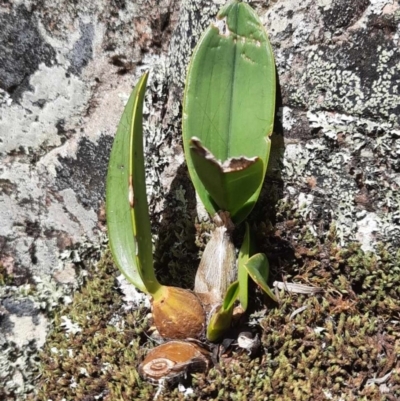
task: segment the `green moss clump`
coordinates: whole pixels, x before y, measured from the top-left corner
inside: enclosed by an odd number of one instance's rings
[[[318,236],[310,232],[306,221],[296,213],[296,207],[283,201],[278,206],[277,221],[275,235],[267,237],[263,249],[268,255],[272,255],[274,279],[281,280],[283,275],[287,280],[322,287],[324,292],[316,296],[281,293],[281,302],[279,306],[270,310],[260,322],[263,330],[262,342],[270,364],[268,374],[270,382],[267,393],[273,395],[275,400],[317,400],[321,399],[378,400],[386,399],[378,384],[368,383],[369,379],[380,378],[391,372],[385,384],[393,397],[400,398],[400,390],[396,385],[397,357],[400,347],[400,328],[397,323],[400,310],[400,285],[400,253],[380,243],[375,252],[364,253],[358,243],[351,243],[346,247],[341,247],[336,243],[335,229],[333,225]],[[286,248],[291,252],[281,252]]]
[[[163,390],[156,400],[171,401],[187,399],[202,400],[253,400],[300,401],[338,399],[363,401],[390,400],[384,392],[386,387],[393,399],[400,398],[398,363],[400,351],[400,328],[397,323],[400,310],[400,253],[380,244],[374,253],[364,253],[358,244],[352,243],[345,247],[338,246],[334,225],[319,224],[322,233],[317,236],[309,230],[307,222],[292,204],[282,201],[278,204],[274,227],[267,219],[253,220],[252,226],[257,233],[259,249],[269,256],[272,280],[285,280],[322,287],[324,292],[313,296],[280,292],[280,305],[269,302],[267,311],[261,303],[262,294],[256,289],[248,322],[259,330],[263,348],[258,358],[253,359],[234,347],[207,374],[196,374],[184,383],[192,387],[194,393],[186,395],[176,387]],[[136,369],[147,350],[156,346],[148,340],[151,325],[147,318],[148,311],[144,308],[126,312],[114,278],[119,275],[107,253],[97,268],[91,268],[86,284],[76,293],[72,304],[56,313],[55,326],[41,355],[42,371],[36,400],[152,400],[157,392],[158,387],[141,380]],[[367,380],[384,377],[391,372],[382,386]],[[66,334],[66,318],[70,323],[70,333]]]
[[[121,295],[118,291],[115,278],[118,274],[107,252],[99,264],[89,272],[85,285],[75,295],[72,303],[56,313],[53,329],[41,354],[41,375],[35,400],[94,400],[96,396],[107,400],[135,399],[139,396],[149,400],[154,390],[152,386],[141,381],[136,370],[138,362],[144,354],[140,347],[148,341],[143,331],[148,327],[147,312],[145,308],[128,311],[124,310]]]

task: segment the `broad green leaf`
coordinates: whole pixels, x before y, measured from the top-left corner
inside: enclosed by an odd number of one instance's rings
[[[144,96],[148,74],[147,72],[141,78],[132,93],[125,108],[118,127],[111,153],[108,169],[106,187],[106,210],[108,231],[110,242],[110,247],[116,264],[129,281],[141,290],[153,294],[161,287],[154,274],[150,225],[146,194],[143,147],[142,112]]]
[[[224,7],[217,16],[219,21],[208,28],[199,42],[193,54],[189,68],[186,83],[183,108],[183,130],[185,154],[191,178],[198,193],[208,212],[213,215],[220,209],[222,202],[214,199],[215,193],[211,194],[206,188],[210,188],[210,183],[204,184],[204,174],[198,172],[203,168],[202,163],[195,165],[189,142],[195,137],[219,160],[223,162],[231,158],[259,158],[263,166],[263,172],[259,178],[254,192],[246,199],[241,201],[240,207],[233,203],[235,210],[229,210],[235,223],[242,221],[252,209],[258,197],[268,162],[270,147],[269,136],[272,132],[275,108],[275,92],[276,88],[274,59],[271,47],[263,26],[254,11],[247,4],[234,0]],[[223,191],[230,200],[240,195],[236,185]],[[249,185],[244,189],[248,192]]]
[[[277,302],[277,299],[269,287],[266,281],[268,277],[269,265],[267,257],[263,253],[258,253],[250,258],[244,265],[244,267],[249,275],[257,285],[259,285],[266,294],[275,301]]]
[[[250,258],[251,254],[251,244],[250,231],[248,223],[246,221],[245,225],[246,229],[245,234],[242,245],[239,252],[238,261],[238,270],[239,292],[239,299],[242,307],[246,312],[248,305],[248,275],[247,271],[244,266]]]
[[[208,150],[202,146],[200,141],[193,137],[190,143],[190,152],[193,164],[198,175],[207,191],[218,206],[218,209],[228,211],[234,215],[257,189],[260,183],[263,179],[264,173],[263,163],[259,157],[250,158],[232,158],[222,163],[216,160]]]
[[[233,310],[234,303],[237,298],[239,290],[239,285],[238,281],[236,281],[230,285],[226,293],[224,298],[223,303],[212,316],[208,325],[207,330],[207,339],[210,341],[217,341],[231,325]]]

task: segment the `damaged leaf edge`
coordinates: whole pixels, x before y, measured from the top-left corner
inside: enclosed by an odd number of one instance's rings
[[[256,156],[249,158],[245,156],[229,158],[223,162],[217,160],[210,150],[203,146],[200,139],[196,137],[192,137],[189,143],[191,149],[199,155],[213,163],[217,167],[219,168],[222,173],[229,173],[233,172],[242,171],[249,167],[258,161],[260,158]]]

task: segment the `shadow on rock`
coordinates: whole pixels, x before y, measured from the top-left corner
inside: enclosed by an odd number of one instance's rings
[[[155,267],[157,276],[163,284],[181,287],[188,289],[192,289],[194,284],[194,279],[199,262],[198,253],[199,249],[196,245],[195,240],[196,229],[195,225],[196,213],[196,200],[195,191],[189,177],[186,164],[184,162],[178,169],[169,191],[166,196],[165,201],[165,207],[158,219],[158,224],[154,224],[153,227],[158,237],[155,247],[155,255],[154,253]]]

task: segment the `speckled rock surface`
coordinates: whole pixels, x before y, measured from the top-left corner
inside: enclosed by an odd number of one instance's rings
[[[104,237],[104,182],[109,151],[124,103],[142,71],[151,69],[149,90],[146,96],[146,159],[148,191],[156,244],[172,223],[171,216],[180,215],[173,227],[193,236],[192,229],[184,220],[193,223],[196,210],[193,190],[186,176],[180,136],[182,90],[189,56],[201,33],[224,1],[133,1],[123,0],[83,2],[4,0],[0,5],[0,294],[0,381],[6,383],[4,396],[18,399],[31,389],[34,377],[36,349],[43,345],[54,307],[69,301],[85,270],[85,259],[96,259]],[[265,185],[278,180],[281,184],[280,197],[298,206],[309,229],[317,237],[325,236],[333,223],[341,246],[358,240],[364,250],[374,250],[378,242],[384,242],[393,253],[400,246],[400,140],[400,6],[395,0],[304,0],[250,1],[265,25],[275,52],[279,86],[274,161]],[[180,257],[185,257],[178,245]]]

